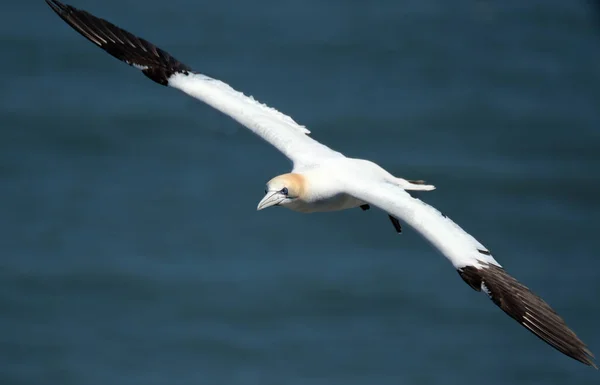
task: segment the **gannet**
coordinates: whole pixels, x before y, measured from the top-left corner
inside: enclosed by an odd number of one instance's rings
[[[444,255],[452,264],[460,276],[472,289],[484,293],[507,314],[535,335],[559,351],[585,364],[596,368],[593,354],[548,304],[505,271],[487,248],[441,212],[411,195],[408,191],[431,191],[435,187],[420,181],[412,181],[396,177],[371,161],[347,157],[312,139],[307,128],[297,123],[290,117],[235,90],[226,83],[195,71],[155,45],[87,12],[54,0],[46,0],[50,7],[70,26],[89,40],[116,58],[136,68],[156,83],[180,90],[229,116],[281,151],[292,163],[292,171],[275,177],[266,183],[265,196],[258,202],[257,210],[278,206],[305,213],[343,210],[359,207],[366,210],[372,205],[386,212],[390,217],[397,231],[401,230],[399,220],[410,225]]]

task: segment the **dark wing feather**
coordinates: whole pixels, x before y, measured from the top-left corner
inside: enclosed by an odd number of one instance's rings
[[[562,318],[543,300],[529,289],[507,273],[500,267],[489,263],[482,267],[467,266],[458,270],[462,278],[474,289],[478,291],[484,291],[496,305],[497,305],[507,314],[537,336],[561,352],[587,365],[597,368],[593,354],[568,326]]]
[[[128,32],[105,20],[97,17],[87,12],[62,3],[56,0],[46,0],[49,6],[67,23],[74,29],[89,40],[116,58],[140,69],[148,77],[159,84],[167,85],[169,77],[176,73],[191,73],[191,68],[180,62],[169,54],[151,43]]]

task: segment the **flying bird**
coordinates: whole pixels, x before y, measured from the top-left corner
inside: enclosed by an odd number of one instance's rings
[[[535,335],[559,351],[587,365],[597,368],[592,353],[563,320],[546,302],[506,272],[488,249],[441,212],[412,195],[406,191],[432,191],[435,187],[419,180],[413,181],[396,177],[371,161],[346,157],[311,138],[309,130],[295,122],[292,118],[235,90],[226,83],[195,71],[155,45],[101,18],[56,0],[46,0],[49,6],[68,24],[79,33],[114,57],[136,68],[156,83],[180,90],[229,116],[281,151],[293,163],[291,172],[277,176],[266,183],[265,193],[256,210],[279,206],[303,213],[334,211],[355,208],[366,210],[374,205],[388,214],[397,232],[401,231],[400,220],[415,229],[450,261],[460,276],[472,289],[484,293],[507,314]]]

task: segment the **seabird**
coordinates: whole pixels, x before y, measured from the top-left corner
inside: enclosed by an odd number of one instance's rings
[[[393,176],[378,165],[368,160],[349,158],[312,139],[305,127],[298,124],[290,117],[235,90],[224,82],[196,72],[155,45],[87,12],[54,0],[45,0],[49,5],[66,23],[89,40],[116,58],[142,71],[144,75],[159,84],[178,89],[229,116],[271,144],[289,158],[293,166],[291,172],[276,177],[267,182],[264,198],[258,203],[257,211],[273,206],[280,206],[303,213],[333,211],[359,207],[365,210],[375,206],[388,214],[397,232],[401,232],[400,220],[415,229],[450,261],[462,279],[473,289],[484,293],[507,314],[537,336],[559,351],[585,364],[596,368],[593,354],[548,304],[505,271],[489,250],[450,219],[431,206],[411,195],[406,190],[431,191],[434,186]]]

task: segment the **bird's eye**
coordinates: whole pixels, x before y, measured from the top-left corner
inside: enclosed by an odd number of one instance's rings
[[[286,187],[284,187],[281,191],[282,194],[287,195],[288,195],[288,188]]]

